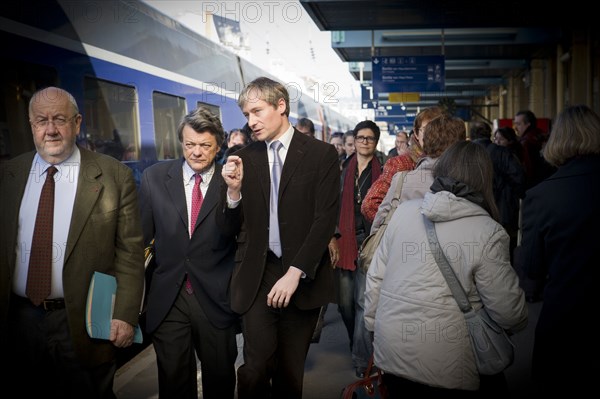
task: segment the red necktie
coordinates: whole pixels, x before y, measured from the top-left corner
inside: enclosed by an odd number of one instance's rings
[[[202,192],[200,188],[200,185],[202,181],[202,178],[200,174],[195,174],[195,183],[193,188],[192,197],[192,205],[190,225],[190,237],[193,233],[203,200]]]
[[[202,191],[201,193],[200,185],[202,181],[202,178],[200,174],[195,174],[195,182],[192,194],[192,205],[190,227],[190,237],[193,233],[203,200]],[[185,285],[185,289],[188,294],[193,294],[193,289],[191,283],[187,274],[186,273]]]
[[[34,305],[39,306],[43,300],[47,298],[51,291],[52,259],[52,247],[54,202],[55,182],[53,176],[57,170],[53,165],[46,170],[47,176],[41,192],[37,213],[32,241],[31,251],[26,289],[26,294]]]

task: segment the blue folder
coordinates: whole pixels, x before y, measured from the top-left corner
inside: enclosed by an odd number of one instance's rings
[[[116,277],[100,272],[94,272],[90,283],[86,306],[86,328],[88,335],[92,338],[104,339],[108,340],[110,337],[110,328],[113,312],[117,286]],[[142,343],[143,339],[141,328],[138,324],[135,328],[134,343]]]

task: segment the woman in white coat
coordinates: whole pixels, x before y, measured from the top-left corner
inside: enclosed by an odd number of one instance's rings
[[[374,350],[375,364],[385,372],[384,377],[391,398],[406,397],[407,393],[429,393],[465,397],[469,392],[479,390],[480,381],[464,318],[430,250],[423,221],[423,214],[435,222],[438,239],[445,254],[475,309],[484,305],[492,318],[505,329],[515,331],[524,328],[527,322],[527,309],[524,295],[509,259],[509,237],[498,221],[498,212],[494,203],[492,190],[493,166],[484,148],[471,142],[458,142],[447,149],[439,159],[434,169],[434,182],[423,200],[413,200],[401,203],[390,222],[368,272],[366,288],[366,305],[365,318],[367,329],[374,331]]]

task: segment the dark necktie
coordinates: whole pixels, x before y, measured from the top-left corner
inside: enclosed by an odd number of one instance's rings
[[[282,252],[278,219],[278,196],[281,173],[283,164],[279,155],[279,151],[282,147],[282,143],[278,141],[274,141],[270,145],[271,150],[273,151],[273,160],[271,178],[270,201],[269,239],[269,247],[272,252],[279,257],[281,257]]]
[[[26,289],[26,294],[34,305],[39,306],[42,301],[48,297],[51,291],[52,261],[52,250],[53,222],[54,204],[55,182],[53,177],[57,170],[53,165],[46,170],[47,176],[41,192],[34,229]]]
[[[195,174],[195,182],[192,194],[192,205],[190,227],[190,237],[192,236],[201,207],[203,200],[203,198],[200,186],[202,179],[201,174]],[[193,294],[193,289],[191,283],[187,274],[186,273],[185,285],[185,289],[188,294]]]

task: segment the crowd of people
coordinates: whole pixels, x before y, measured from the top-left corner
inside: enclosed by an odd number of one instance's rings
[[[289,95],[283,84],[261,76],[248,84],[239,95],[238,104],[249,123],[226,134],[219,119],[202,106],[183,117],[177,132],[184,158],[157,163],[144,170],[138,191],[130,168],[113,158],[76,145],[82,119],[76,100],[65,90],[51,86],[35,93],[30,100],[29,117],[35,150],[3,163],[0,178],[0,344],[7,363],[7,389],[29,396],[112,398],[117,349],[131,346],[147,279],[144,328],[156,352],[160,398],[198,398],[197,362],[199,358],[204,398],[274,398],[302,398],[305,359],[327,304],[336,303],[347,332],[356,376],[363,379],[371,358],[383,377],[390,399],[414,393],[431,393],[450,397],[508,395],[504,375],[479,375],[464,318],[431,253],[423,218],[434,222],[441,248],[475,309],[483,307],[503,329],[515,334],[528,324],[528,302],[544,300],[535,335],[532,371],[540,392],[549,393],[565,388],[591,386],[591,361],[594,344],[584,337],[573,339],[574,323],[591,314],[595,235],[592,230],[600,221],[599,190],[592,180],[600,168],[600,117],[585,105],[568,107],[558,115],[549,134],[538,129],[532,111],[517,112],[513,127],[493,128],[484,120],[467,123],[438,107],[425,108],[416,116],[412,132],[398,132],[394,148],[387,155],[376,149],[382,132],[371,120],[360,121],[351,131],[331,133],[327,141],[315,139],[315,125],[306,117],[291,125]],[[108,340],[91,339],[86,331],[86,301],[93,272],[111,274],[118,280],[112,318],[105,328],[110,331]],[[386,230],[369,266],[357,267],[358,252],[364,239],[384,226]],[[155,266],[145,272],[143,252],[152,244]],[[238,333],[243,333],[243,364],[236,369]],[[400,188],[397,208],[391,212],[395,192]]]

